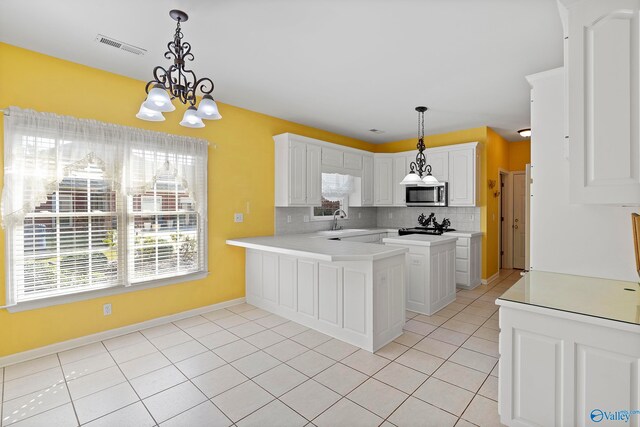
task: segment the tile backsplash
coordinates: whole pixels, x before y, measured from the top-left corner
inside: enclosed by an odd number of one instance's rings
[[[349,219],[339,220],[339,224],[346,228],[392,228],[411,227],[419,225],[417,221],[418,216],[422,213],[428,216],[430,212],[434,212],[439,223],[445,218],[450,218],[452,228],[467,231],[480,231],[480,208],[476,207],[360,207],[349,207]],[[275,235],[308,233],[330,229],[331,225],[330,220],[304,222],[304,217],[310,215],[310,209],[306,207],[291,207],[287,208],[275,208]],[[291,221],[286,221],[290,215]]]
[[[281,208],[275,208],[275,235],[309,233],[324,230],[329,230],[332,225],[332,220],[325,220],[304,222],[304,217],[312,215],[309,207],[295,207]],[[376,228],[377,219],[376,208],[370,207],[361,208],[355,207],[348,208],[349,219],[338,219],[338,223],[345,228]],[[291,222],[287,222],[288,216],[291,216]]]

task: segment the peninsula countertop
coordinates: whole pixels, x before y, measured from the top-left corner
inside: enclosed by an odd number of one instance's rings
[[[630,324],[636,326],[640,325],[640,283],[630,282],[539,271],[531,271],[500,296],[496,302],[499,305],[522,304],[523,307],[530,306],[545,308]]]
[[[366,243],[330,240],[299,235],[288,236],[283,235],[268,236],[232,239],[226,240],[227,244],[246,248],[303,257],[332,262],[337,261],[373,261],[404,254],[409,249]]]
[[[455,243],[459,237],[449,235],[449,233],[441,235],[433,235],[415,234],[393,237],[388,237],[383,239],[384,244],[394,244],[422,246],[436,246],[451,243]]]

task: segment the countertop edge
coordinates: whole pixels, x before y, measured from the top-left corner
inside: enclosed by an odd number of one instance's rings
[[[455,245],[457,237],[453,236],[447,239],[445,236],[437,236],[440,237],[444,237],[444,240],[432,241],[426,241],[403,239],[401,235],[400,237],[390,237],[382,239],[383,243],[400,244],[404,245],[421,246],[427,247],[436,246],[453,243]]]
[[[538,314],[550,315],[554,317],[581,322],[625,331],[629,332],[640,333],[640,325],[636,325],[620,320],[611,319],[587,314],[564,310],[558,308],[543,306],[508,300],[497,297],[495,304],[502,307],[526,311]]]

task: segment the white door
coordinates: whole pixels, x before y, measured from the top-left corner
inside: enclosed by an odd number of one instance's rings
[[[403,206],[407,203],[405,201],[406,191],[406,187],[399,184],[403,180],[407,173],[407,168],[406,157],[403,155],[394,158],[393,171],[393,205]]]
[[[305,143],[291,141],[289,149],[290,150],[289,157],[290,164],[289,165],[289,203],[293,205],[306,205],[306,170],[307,162],[306,149],[307,147]]]
[[[526,185],[526,175],[523,173],[513,173],[513,215],[514,219],[513,226],[514,231],[513,236],[513,267],[519,269],[525,269],[526,247],[526,211],[525,207]]]
[[[376,157],[374,160],[374,205],[393,205],[393,157]]]
[[[307,158],[307,165],[306,174],[307,178],[306,185],[306,204],[313,206],[321,206],[322,177],[321,166],[321,154],[322,150],[320,146],[308,145],[306,154]]]

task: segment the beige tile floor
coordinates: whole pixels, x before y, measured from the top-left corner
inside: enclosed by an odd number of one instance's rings
[[[498,280],[470,291],[458,291],[456,301],[431,317],[408,312],[404,334],[375,354],[370,353],[247,304],[234,306],[0,369],[1,426],[190,426],[379,426],[499,426],[497,408],[498,314],[494,299],[519,279],[519,272],[504,270]]]

